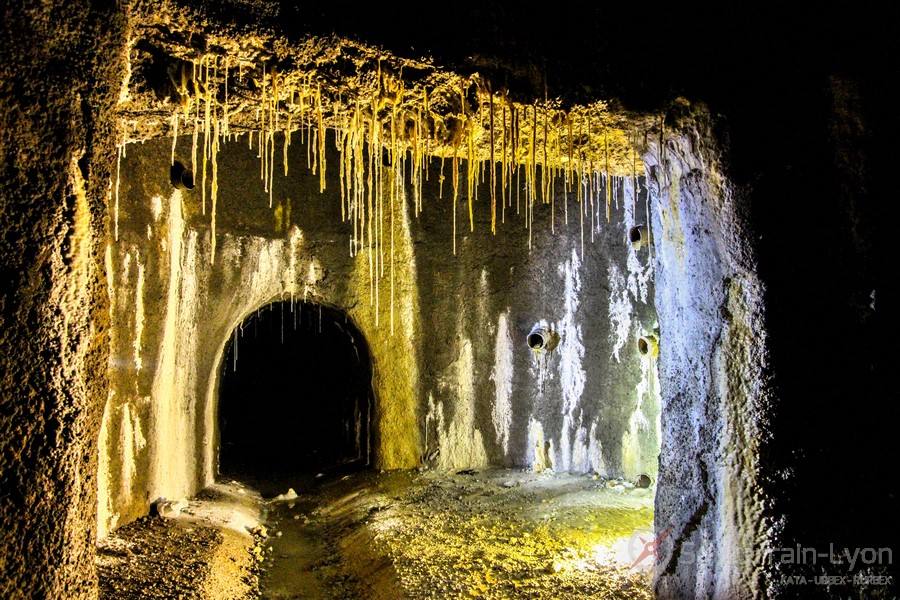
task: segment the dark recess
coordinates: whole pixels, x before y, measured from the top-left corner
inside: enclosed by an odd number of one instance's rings
[[[179,161],[175,161],[170,168],[170,180],[173,186],[180,189],[191,190],[195,188],[195,181],[193,171],[187,168],[184,164]]]
[[[220,474],[258,486],[264,494],[276,490],[293,477],[337,469],[344,470],[362,468],[371,463],[369,439],[372,409],[371,364],[367,347],[361,334],[344,314],[331,308],[309,303],[284,301],[269,305],[247,318],[232,337],[225,355],[219,392]]]

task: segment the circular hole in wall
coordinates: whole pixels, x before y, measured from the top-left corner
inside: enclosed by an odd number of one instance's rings
[[[646,225],[639,225],[632,227],[629,231],[629,239],[634,249],[638,249],[648,244],[650,235],[649,236],[649,231]]]
[[[541,332],[533,332],[528,335],[527,340],[528,346],[534,350],[538,350],[544,347],[545,343],[545,339]]]
[[[652,479],[648,475],[644,474],[640,474],[637,478],[634,485],[638,488],[649,488],[652,483]]]
[[[653,336],[641,336],[638,340],[638,347],[639,353],[643,356],[648,356],[653,357],[657,356],[659,351],[658,346],[658,340]]]
[[[170,180],[173,186],[179,189],[188,190],[194,189],[195,185],[194,175],[192,170],[187,168],[184,164],[177,160],[170,168]]]
[[[642,238],[639,225],[631,228],[629,234],[629,238],[632,243],[640,243]]]
[[[554,331],[544,326],[538,324],[533,327],[526,339],[528,346],[535,351],[542,351],[540,350],[552,351],[556,348],[560,340],[559,335]]]

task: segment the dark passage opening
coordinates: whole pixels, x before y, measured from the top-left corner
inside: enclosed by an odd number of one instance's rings
[[[245,320],[235,331],[226,351],[219,391],[219,474],[243,481],[263,490],[296,476],[338,469],[364,468],[371,463],[370,428],[373,402],[371,360],[364,337],[344,313],[325,306],[304,302],[282,301],[263,307]]]

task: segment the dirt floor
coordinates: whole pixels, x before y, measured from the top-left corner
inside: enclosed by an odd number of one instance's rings
[[[98,544],[97,561],[101,600],[142,600],[175,598],[188,600],[243,600],[258,597],[259,556],[266,538],[260,524],[263,500],[255,491],[239,484],[232,483],[212,486],[190,501],[159,504],[156,515],[145,517],[118,529]]]
[[[343,476],[301,477],[263,489],[262,526],[247,517],[243,522],[245,533],[221,525],[223,509],[210,509],[210,498],[192,501],[176,518],[148,518],[116,531],[99,555],[103,598],[248,598],[261,597],[275,600],[306,599],[587,598],[650,598],[651,557],[634,566],[652,525],[653,491],[620,481],[581,476],[499,470],[442,474],[431,472],[364,472]],[[243,546],[222,543],[223,531],[242,538]]]

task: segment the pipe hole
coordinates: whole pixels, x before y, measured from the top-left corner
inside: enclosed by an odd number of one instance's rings
[[[634,485],[638,488],[649,488],[652,483],[651,479],[648,475],[644,474],[640,474],[637,478]]]
[[[543,336],[540,332],[533,332],[528,335],[527,342],[530,348],[537,350],[543,348],[545,344],[545,340]]]
[[[177,160],[170,168],[170,180],[173,186],[179,189],[188,190],[194,189],[195,183],[193,171],[187,168],[184,164]]]
[[[535,351],[553,351],[557,346],[560,340],[558,334],[554,331],[539,324],[533,327],[526,339],[528,346]]]
[[[642,238],[640,230],[640,227],[631,227],[629,235],[630,241],[633,243],[640,243]]]
[[[649,335],[639,337],[637,344],[639,353],[643,356],[653,357],[658,356],[659,350],[657,337],[650,335]]]
[[[650,234],[647,225],[638,225],[633,227],[629,231],[629,240],[635,250],[647,245],[648,245],[650,238]]]

